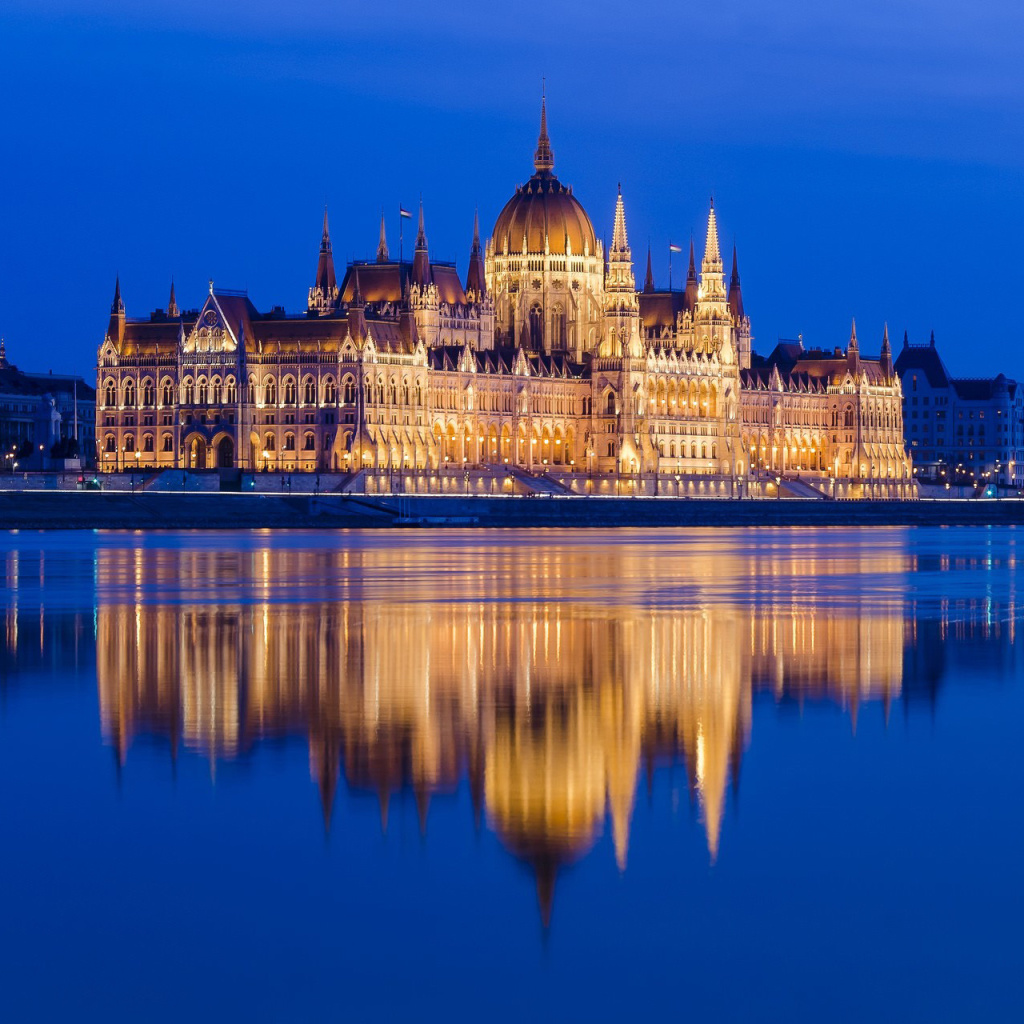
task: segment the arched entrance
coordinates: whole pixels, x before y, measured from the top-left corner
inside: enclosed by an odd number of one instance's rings
[[[234,464],[234,445],[233,441],[230,437],[226,436],[221,439],[216,448],[217,456],[217,463],[218,467],[224,469],[233,468]]]
[[[205,442],[201,437],[195,436],[187,443],[186,456],[187,468],[190,470],[206,469],[206,447]]]

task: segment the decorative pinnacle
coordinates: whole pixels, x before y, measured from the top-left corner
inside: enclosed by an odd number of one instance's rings
[[[419,211],[418,232],[416,242],[416,249],[427,249],[427,242],[425,234],[424,219],[423,202],[421,196],[419,206]]]
[[[622,194],[620,183],[617,197],[611,251],[616,252],[624,252],[628,250],[628,243]]]
[[[327,207],[325,203],[322,233],[321,252],[327,253],[331,253],[331,244],[329,236],[328,213]]]
[[[389,258],[389,253],[386,238],[384,210],[382,206],[380,226],[380,233],[377,254],[377,262],[387,262]]]
[[[554,159],[548,135],[546,115],[546,97],[542,87],[542,103],[540,132],[534,162],[536,173],[549,173],[553,170]]]

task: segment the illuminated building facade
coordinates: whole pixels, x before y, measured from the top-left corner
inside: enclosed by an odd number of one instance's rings
[[[288,316],[280,306],[261,314],[245,294],[211,287],[202,307],[182,312],[172,289],[168,307],[143,320],[127,319],[118,282],[105,340],[98,351],[98,461],[107,472],[124,468],[342,473],[368,490],[495,492],[514,488],[552,492],[740,495],[769,493],[784,479],[836,496],[912,495],[914,485],[903,443],[900,393],[886,339],[879,359],[861,358],[855,336],[846,350],[765,362],[753,354],[735,254],[727,285],[712,204],[699,276],[692,251],[685,290],[658,292],[649,267],[643,289],[636,287],[621,190],[616,200],[612,238],[607,254],[573,189],[558,180],[543,107],[533,174],[503,208],[485,245],[476,226],[465,282],[452,265],[430,259],[422,205],[412,262],[391,260],[383,220],[375,260],[353,262],[337,282],[326,213],[316,275],[302,316]]]

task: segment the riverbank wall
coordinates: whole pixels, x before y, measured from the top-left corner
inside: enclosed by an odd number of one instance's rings
[[[228,493],[123,493],[104,491],[0,491],[0,529],[165,529],[489,527],[549,527],[553,528],[794,526],[923,525],[1013,525],[1024,522],[1024,499],[989,500],[825,501],[793,499],[667,499],[636,497],[416,496],[293,495]]]

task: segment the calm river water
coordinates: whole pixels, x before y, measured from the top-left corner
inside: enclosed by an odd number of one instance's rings
[[[1014,1020],[1019,1009],[1024,887],[1022,880],[1024,533],[1010,529],[878,529],[105,534],[0,533],[0,870],[0,1018],[17,1020],[643,1020]]]

